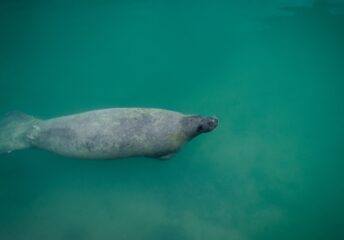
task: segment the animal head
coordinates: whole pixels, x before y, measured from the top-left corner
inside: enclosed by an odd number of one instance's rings
[[[182,126],[183,130],[187,137],[191,139],[192,138],[202,133],[210,132],[216,128],[218,124],[218,120],[217,118],[213,116],[209,117],[202,117],[198,115],[190,115],[192,116],[187,116],[182,119]]]

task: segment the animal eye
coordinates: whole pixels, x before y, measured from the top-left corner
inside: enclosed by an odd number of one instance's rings
[[[202,131],[203,130],[203,126],[201,125],[199,125],[197,129],[198,131]]]

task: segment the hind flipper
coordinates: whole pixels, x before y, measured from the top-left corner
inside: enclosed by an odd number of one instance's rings
[[[33,117],[20,112],[12,112],[5,115],[4,117],[0,118],[0,153],[9,153],[15,150],[23,149],[27,148],[31,146],[27,139],[26,135],[28,130],[32,127],[34,123],[38,121],[37,119]]]

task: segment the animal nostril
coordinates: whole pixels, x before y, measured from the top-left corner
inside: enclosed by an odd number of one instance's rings
[[[214,125],[217,125],[218,124],[218,120],[216,119],[212,119],[211,123]]]

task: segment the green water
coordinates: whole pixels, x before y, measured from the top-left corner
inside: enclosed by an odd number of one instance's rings
[[[0,240],[63,239],[134,239],[155,240],[226,239],[237,240],[344,239],[343,221],[344,183],[343,179],[344,141],[344,8],[340,1],[281,0],[205,1],[104,0],[100,1],[62,0],[39,1],[1,0],[0,5],[0,115],[15,109],[45,119],[95,109],[111,107],[157,107],[188,113],[217,116],[220,120],[219,126],[214,132],[200,136],[191,142],[171,160],[161,162],[153,159],[140,158],[115,161],[90,161],[71,159],[35,149],[26,150],[0,156]]]

